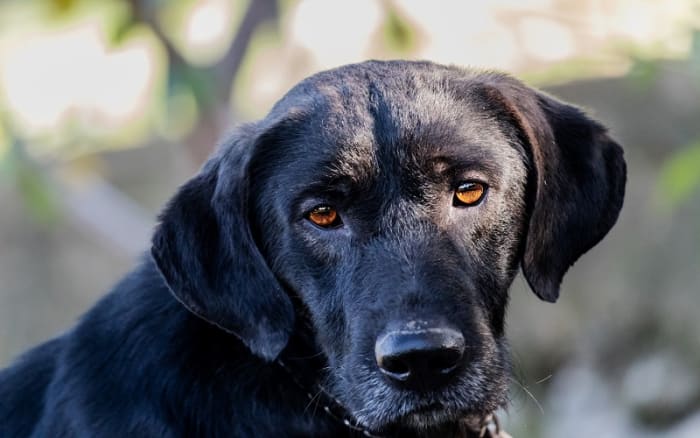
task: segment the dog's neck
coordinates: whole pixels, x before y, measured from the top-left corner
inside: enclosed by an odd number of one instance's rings
[[[288,374],[290,378],[301,390],[305,392],[310,404],[314,404],[318,406],[323,410],[324,414],[339,424],[352,431],[367,437],[380,438],[383,436],[371,430],[358,422],[351,416],[343,406],[341,402],[334,397],[318,382],[310,383],[302,383],[299,378],[299,373],[295,373],[283,359],[278,359],[277,362],[282,369]]]

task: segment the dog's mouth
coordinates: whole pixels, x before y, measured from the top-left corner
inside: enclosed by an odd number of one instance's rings
[[[469,416],[468,412],[452,407],[448,406],[440,402],[434,402],[410,407],[403,407],[390,414],[385,415],[381,420],[372,422],[369,425],[372,429],[391,436],[409,436],[408,431],[424,431],[442,428],[451,426],[455,426],[463,419]]]
[[[444,438],[454,436],[473,436],[471,435],[462,435],[466,432],[478,434],[487,424],[491,415],[478,414],[452,408],[441,403],[431,403],[406,411],[374,429],[382,436],[420,437],[437,436]]]
[[[375,396],[364,397],[361,403],[348,406],[348,413],[356,419],[358,423],[382,436],[425,437],[480,436],[477,432],[483,427],[490,415],[504,405],[506,400],[506,393],[499,384],[485,385],[485,391],[470,392],[468,387],[461,385],[452,385],[435,392],[416,394],[389,391],[385,388]],[[471,431],[471,434],[463,434],[465,430]]]

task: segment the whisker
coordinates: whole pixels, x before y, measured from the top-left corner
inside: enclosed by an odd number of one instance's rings
[[[323,391],[319,390],[318,392],[309,399],[309,401],[305,407],[303,413],[306,414],[306,413],[313,403],[314,404],[315,404],[314,410],[311,416],[315,416],[315,413],[318,406],[318,402]]]
[[[322,352],[318,352],[313,354],[305,356],[291,356],[286,359],[290,360],[304,360],[316,358],[322,356],[323,354]]]
[[[509,380],[517,384],[534,402],[538,408],[542,415],[544,415],[544,410],[541,404],[540,403],[531,391],[525,386],[515,379],[511,377]]]
[[[543,383],[547,381],[553,377],[553,374],[551,374],[535,382],[535,384],[539,384]]]

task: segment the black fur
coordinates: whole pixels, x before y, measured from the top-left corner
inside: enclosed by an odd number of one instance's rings
[[[241,127],[167,205],[153,239],[151,255],[65,334],[25,354],[0,375],[0,437],[116,437],[131,436],[216,437],[351,436],[358,434],[323,412],[320,406],[335,397],[345,415],[378,434],[402,436],[447,436],[457,430],[459,419],[478,419],[505,404],[509,359],[503,330],[508,289],[520,264],[531,287],[544,300],[555,301],[566,270],[611,229],[622,205],[626,175],[621,150],[601,126],[579,110],[525,86],[511,77],[425,63],[367,62],[317,74],[292,89],[262,121]],[[423,391],[395,387],[377,370],[373,350],[376,337],[388,324],[430,320],[456,328],[466,337],[468,355],[450,383]],[[485,198],[473,208],[455,205],[452,194],[461,181],[475,179],[489,184]],[[308,211],[321,203],[335,206],[344,224],[335,229],[320,229],[305,218]],[[309,402],[305,393],[321,384],[328,392]],[[286,371],[276,360],[280,357],[289,365]]]

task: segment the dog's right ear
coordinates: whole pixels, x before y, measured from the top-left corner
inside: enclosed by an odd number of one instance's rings
[[[184,185],[169,203],[160,217],[160,223],[153,237],[151,254],[166,283],[175,297],[190,311],[205,320],[239,337],[253,353],[267,360],[274,360],[286,345],[294,324],[294,314],[292,303],[270,270],[254,241],[248,221],[248,163],[256,139],[241,132],[235,138],[204,166],[201,172]]]

